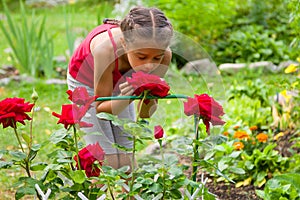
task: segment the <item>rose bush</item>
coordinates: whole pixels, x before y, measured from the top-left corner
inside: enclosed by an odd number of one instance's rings
[[[41,192],[51,188],[52,194],[49,198],[53,198],[58,195],[63,199],[73,199],[80,195],[90,199],[95,199],[102,195],[106,195],[107,191],[102,191],[97,185],[106,185],[110,195],[114,200],[116,194],[121,198],[125,198],[140,195],[144,198],[152,198],[159,197],[168,199],[176,198],[180,198],[184,195],[180,190],[184,190],[186,194],[197,196],[207,195],[210,196],[202,183],[198,183],[193,174],[193,179],[190,179],[183,174],[185,168],[177,165],[178,161],[171,156],[164,156],[164,148],[161,141],[164,137],[164,131],[161,125],[154,126],[154,133],[149,129],[147,124],[141,122],[138,117],[138,112],[136,122],[130,122],[125,119],[120,119],[116,116],[100,114],[118,125],[131,134],[134,145],[132,151],[132,171],[128,175],[128,168],[113,169],[108,166],[103,166],[105,153],[98,143],[86,146],[80,140],[79,127],[85,127],[93,125],[81,120],[96,99],[101,100],[93,96],[90,96],[85,88],[77,88],[73,91],[67,90],[68,98],[74,103],[62,105],[61,115],[53,111],[52,115],[60,119],[56,123],[64,125],[64,129],[56,131],[50,136],[49,141],[53,146],[48,155],[50,159],[45,162],[39,162],[35,163],[33,161],[41,147],[41,145],[28,145],[28,153],[23,150],[23,153],[18,152],[10,155],[18,155],[18,162],[7,162],[0,165],[3,168],[10,167],[17,163],[22,166],[26,170],[28,177],[21,177],[18,183],[19,187],[16,194],[16,199],[20,199],[25,195],[35,195],[40,199],[44,198],[42,193],[35,191],[37,187]],[[152,98],[159,99],[167,96],[170,88],[166,82],[154,75],[137,73],[132,75],[127,81],[137,89],[134,95],[140,95],[142,101],[147,101],[148,94]],[[25,103],[23,99],[15,101],[16,105],[7,104],[12,100],[7,99],[0,102],[0,107],[6,109],[1,109],[0,118],[4,128],[10,126],[14,128],[17,121],[25,125],[24,120],[29,120],[33,119],[25,112],[30,112],[35,104]],[[150,140],[157,139],[160,145],[162,162],[154,167],[140,169],[136,169],[134,163],[135,159],[136,147],[135,143]],[[222,107],[213,100],[205,95],[195,95],[197,102],[191,105],[202,109],[197,113],[192,114],[202,120],[207,124],[211,122],[213,126],[226,123],[220,119],[223,114]],[[198,142],[196,139],[192,145],[195,150],[193,166],[199,165],[199,155],[197,155]],[[115,194],[112,190],[116,190],[127,187],[128,193]],[[195,123],[195,135],[198,135],[198,126],[201,121],[197,120]],[[33,137],[28,138],[24,136],[23,139],[30,144],[32,143]],[[42,177],[37,177],[36,174],[32,175],[36,171],[42,171]],[[194,101],[189,98],[187,105]],[[184,109],[191,109],[188,105]],[[129,187],[124,183],[128,181]],[[121,150],[123,147],[116,145]],[[9,118],[11,122],[7,122]]]

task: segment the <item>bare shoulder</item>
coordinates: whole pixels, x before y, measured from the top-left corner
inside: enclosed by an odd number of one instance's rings
[[[96,55],[103,54],[107,56],[110,53],[113,48],[113,47],[110,41],[109,36],[107,32],[104,32],[97,35],[91,40],[90,47],[91,52],[93,55],[98,54]]]
[[[113,54],[113,46],[109,35],[107,31],[106,31],[97,35],[91,40],[90,47],[92,54],[102,52],[107,52]],[[119,39],[121,35],[121,31],[120,28],[116,27],[111,29],[111,32],[113,36],[114,41],[116,42],[117,46],[119,46]]]

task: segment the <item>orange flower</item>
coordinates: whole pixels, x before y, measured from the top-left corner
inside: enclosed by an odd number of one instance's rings
[[[256,137],[259,142],[261,142],[265,143],[268,139],[268,135],[264,133],[261,133],[256,136]]]
[[[230,134],[228,133],[230,132],[227,131],[223,132],[224,137],[225,136],[228,136]]]
[[[235,130],[239,129],[239,127],[241,127],[237,125],[232,128]]]
[[[252,131],[254,131],[258,129],[258,127],[254,125],[255,126],[251,126],[249,129]]]
[[[244,144],[241,142],[234,142],[233,147],[234,145],[235,150],[242,150],[244,148]]]
[[[237,131],[235,132],[233,137],[241,140],[243,139],[248,140],[250,138],[246,131]]]

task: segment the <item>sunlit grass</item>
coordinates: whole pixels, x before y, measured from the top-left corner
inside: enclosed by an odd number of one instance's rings
[[[85,2],[80,2],[73,4],[62,5],[54,7],[36,8],[31,8],[26,6],[27,13],[27,17],[30,22],[33,9],[35,13],[35,17],[41,20],[43,16],[46,16],[46,27],[48,36],[53,38],[54,48],[54,56],[59,56],[63,55],[68,57],[68,47],[66,31],[66,23],[68,20],[72,34],[76,34],[76,37],[83,37],[92,29],[100,23],[102,23],[103,18],[107,17],[112,17],[111,12],[113,8],[113,2],[107,1],[98,2],[86,4]],[[8,43],[4,37],[3,33],[0,31],[0,35],[2,38],[0,45],[0,66],[4,65],[12,65],[13,62],[9,54],[4,52],[5,49],[9,48]],[[17,24],[19,22],[21,17],[19,11],[20,9],[18,3],[8,4],[11,12],[12,17]],[[5,24],[5,18],[0,20],[3,20]],[[2,6],[0,12],[2,12]]]

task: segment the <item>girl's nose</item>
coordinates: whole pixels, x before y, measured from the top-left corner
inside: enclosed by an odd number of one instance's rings
[[[153,71],[157,68],[159,64],[155,63],[147,63],[149,64],[145,64],[144,69],[144,71],[148,73]]]

